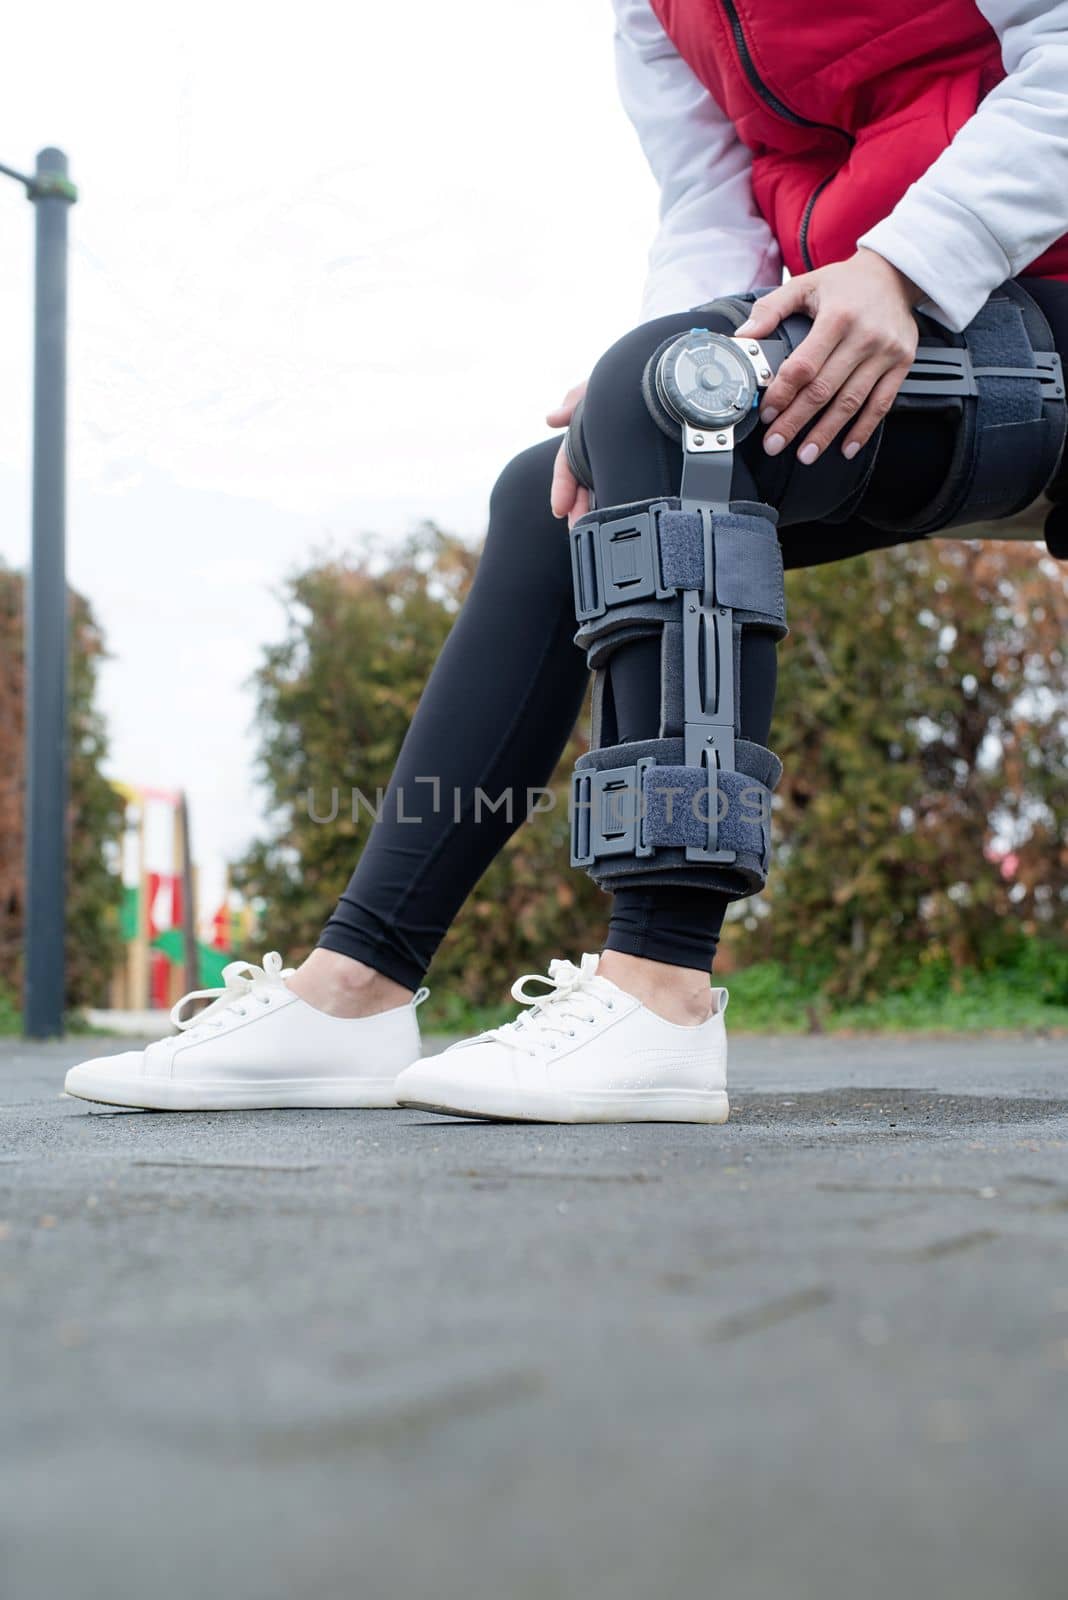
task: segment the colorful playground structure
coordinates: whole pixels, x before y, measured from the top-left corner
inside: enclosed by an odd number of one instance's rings
[[[249,942],[256,930],[256,911],[230,888],[227,872],[219,901],[205,917],[199,915],[199,873],[192,859],[188,803],[184,791],[115,782],[113,786],[126,803],[122,846],[123,901],[120,914],[125,957],[112,978],[110,1004],[116,1011],[166,1010],[191,989],[220,986],[223,967]]]

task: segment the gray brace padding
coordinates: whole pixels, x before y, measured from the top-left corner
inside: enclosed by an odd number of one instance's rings
[[[731,513],[715,517],[714,534],[715,571],[714,584],[716,602],[733,608],[736,621],[759,623],[774,629],[781,637],[785,632],[785,594],[781,553],[774,524],[765,517]],[[665,581],[680,589],[699,589],[705,582],[701,516],[690,510],[669,510],[661,514],[661,554]]]
[[[579,624],[574,642],[586,650],[591,669],[601,669],[619,645],[657,633],[673,610],[664,606],[682,591],[702,588],[705,579],[701,517],[675,498],[641,502],[591,512],[574,524],[571,536]],[[744,508],[714,517],[715,601],[732,608],[737,623],[762,626],[781,638],[787,633],[782,558],[772,509],[744,503]]]
[[[680,737],[632,742],[588,751],[576,763],[573,803],[573,864],[586,866],[601,887],[684,884],[715,889],[736,899],[759,892],[766,882],[770,853],[770,822],[772,795],[782,773],[778,758],[762,746],[742,739],[735,740],[735,769],[718,771],[684,765],[684,740]],[[718,850],[733,854],[732,861],[693,863],[686,850],[705,845],[709,817],[715,818]],[[592,832],[599,824],[604,830],[606,849],[600,857],[591,856]],[[600,776],[605,787],[597,789],[595,775]]]
[[[770,752],[741,738],[739,725],[741,640],[745,627],[757,627],[780,639],[786,632],[783,568],[772,509],[742,501],[721,512],[674,498],[599,509],[576,522],[571,534],[579,643],[595,672],[591,751],[578,762],[573,782],[572,861],[587,868],[598,884],[689,882],[739,897],[759,891],[767,875],[771,794],[782,768]],[[636,638],[661,637],[661,714],[657,740],[615,745],[607,703],[605,669],[614,651]]]
[[[1019,491],[1013,481],[1019,474],[1019,463],[1027,452],[1030,435],[1042,416],[1042,398],[1038,383],[1029,383],[991,375],[978,387],[970,465],[971,478],[964,504],[954,507],[954,516],[964,515],[970,522],[985,516],[998,517],[1010,485],[1010,502]],[[1035,367],[1034,355],[1019,307],[1007,303],[996,308],[988,302],[963,332],[975,367]]]
[[[899,516],[890,521],[876,507],[865,505],[864,520],[877,528],[890,528],[904,536],[927,535],[1013,515],[1036,500],[1055,474],[1064,444],[1066,417],[1065,390],[1060,360],[1044,315],[1022,285],[1012,279],[996,289],[961,333],[954,333],[920,315],[921,347],[894,404],[894,411],[946,411],[959,417],[952,463],[938,494],[902,527]]]

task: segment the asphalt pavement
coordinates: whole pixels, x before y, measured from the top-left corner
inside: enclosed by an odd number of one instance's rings
[[[1068,1592],[1068,1039],[741,1039],[732,1046],[732,1122],[725,1128],[650,1126],[580,1128],[453,1122],[416,1112],[270,1112],[176,1115],[97,1110],[60,1094],[66,1064],[129,1042],[6,1043],[0,1052],[1,1592],[5,1600],[186,1600],[186,1596],[382,1600],[704,1600],[1064,1600]]]

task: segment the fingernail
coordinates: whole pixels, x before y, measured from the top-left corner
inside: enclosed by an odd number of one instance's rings
[[[760,420],[766,425],[770,424],[776,419],[779,414],[778,408],[771,406],[765,406],[760,415]]]
[[[736,335],[745,335],[751,333],[754,329],[754,324],[752,319],[748,319],[736,329]]]
[[[798,452],[798,459],[802,464],[809,465],[813,463],[817,458],[819,454],[819,447],[816,443],[810,442],[802,446]]]
[[[854,459],[861,449],[861,444],[854,440],[843,447],[843,455],[848,460]]]
[[[765,437],[764,446],[765,452],[770,455],[775,455],[782,451],[786,444],[786,438],[777,432]]]

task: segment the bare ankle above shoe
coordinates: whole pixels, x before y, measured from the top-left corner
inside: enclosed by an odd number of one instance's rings
[[[610,950],[601,953],[597,972],[602,976],[638,1000],[654,1013],[676,1024],[697,1026],[713,1013],[708,973]]]
[[[288,981],[289,987],[310,1006],[329,1015],[345,1018],[366,1017],[400,1007],[411,1001],[414,992],[362,962],[330,950],[316,948]]]

